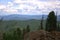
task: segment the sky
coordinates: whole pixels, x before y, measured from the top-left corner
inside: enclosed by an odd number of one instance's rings
[[[0,0],[0,15],[9,15],[14,14],[27,15],[38,15],[45,14],[49,14],[50,11],[55,11],[55,14],[56,12],[59,16],[60,14],[60,0]]]

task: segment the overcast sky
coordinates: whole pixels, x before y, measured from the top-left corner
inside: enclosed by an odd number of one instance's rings
[[[0,15],[7,15],[14,14],[18,14],[22,15],[20,14],[25,15],[35,15],[48,14],[51,10],[52,12],[52,10],[56,12],[60,15],[60,1],[58,0],[0,0]]]

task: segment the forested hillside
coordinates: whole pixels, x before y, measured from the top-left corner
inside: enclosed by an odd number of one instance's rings
[[[37,40],[38,39],[38,40],[42,40],[43,39],[43,40],[46,40],[47,39],[47,40],[60,40],[60,21],[57,20],[57,15],[56,16],[54,11],[52,11],[49,14],[46,20],[44,19],[44,15],[43,14],[41,20],[35,20],[35,19],[32,19],[32,20],[9,20],[7,21],[7,20],[3,20],[3,18],[0,19],[0,32],[1,34],[0,34],[0,40],[27,40],[28,39],[28,40]],[[37,37],[35,38],[35,37]],[[45,38],[47,38],[45,39]],[[41,36],[42,35],[42,36]],[[33,37],[32,36],[33,36]],[[30,37],[31,37],[31,38]],[[42,38],[41,38],[42,37]],[[30,38],[30,39],[29,39]]]

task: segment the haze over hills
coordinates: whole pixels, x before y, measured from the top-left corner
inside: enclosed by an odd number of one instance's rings
[[[32,20],[30,19],[40,20],[42,17],[42,15],[23,15],[14,14],[10,15],[0,16],[0,20],[3,16],[3,20]],[[47,15],[43,15],[44,19],[48,18],[47,17]],[[60,14],[58,17],[57,15],[57,19],[60,20]]]
[[[22,15],[14,14],[12,15],[0,16],[0,18],[3,17],[3,20],[28,20],[33,19],[40,20],[42,17],[42,15]],[[47,18],[46,14],[45,16],[44,14],[44,18]]]

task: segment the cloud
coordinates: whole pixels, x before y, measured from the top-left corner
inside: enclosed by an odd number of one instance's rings
[[[2,11],[10,13],[14,13],[18,12],[18,10],[12,9],[5,9]]]
[[[46,0],[15,0],[12,2],[6,2],[9,4],[6,5],[0,4],[0,10],[3,9],[2,11],[9,13],[16,13],[26,15],[24,14],[29,15],[40,15],[42,13],[47,14],[51,11],[53,10],[56,11],[56,9],[59,13],[60,7],[60,1],[58,0],[48,0],[50,1]]]
[[[0,10],[3,9],[7,8],[6,7],[5,5],[1,5],[0,3]]]
[[[9,13],[13,13],[18,12],[18,10],[11,8],[13,7],[13,3],[12,2],[8,2],[8,4],[6,5],[1,4],[0,7],[0,11],[6,12]]]
[[[8,2],[7,6],[10,7],[14,5],[12,2]]]

